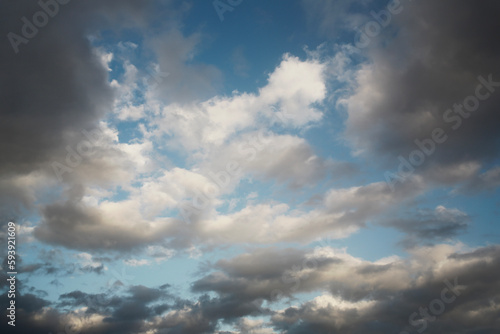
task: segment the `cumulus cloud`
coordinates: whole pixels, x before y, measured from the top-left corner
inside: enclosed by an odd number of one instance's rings
[[[43,222],[34,228],[34,235],[40,240],[77,249],[131,249],[169,241],[172,247],[189,248],[195,239],[205,245],[243,243],[262,243],[267,244],[284,241],[311,242],[323,235],[339,238],[345,237],[364,226],[368,219],[372,219],[421,194],[424,189],[420,181],[410,182],[393,193],[386,183],[375,183],[364,186],[330,190],[325,194],[322,205],[310,211],[292,210],[286,203],[248,205],[235,213],[218,213],[214,206],[217,202],[217,197],[202,197],[201,193],[209,183],[215,190],[214,182],[198,174],[180,170],[173,170],[174,174],[166,173],[164,183],[153,183],[145,185],[146,192],[139,191],[137,196],[118,202],[104,200],[96,204],[71,200],[47,205],[42,212]],[[161,209],[177,205],[182,214],[177,218],[161,215]],[[191,175],[193,183],[189,184],[190,177],[176,177],[177,173]],[[148,198],[152,195],[153,201],[143,201]],[[185,198],[194,200],[180,202]]]
[[[322,113],[312,105],[320,102],[326,97],[326,91],[324,71],[325,65],[313,59],[304,61],[290,55],[285,55],[282,61],[273,72],[269,75],[267,84],[258,90],[258,94],[234,92],[231,96],[217,96],[199,103],[181,104],[175,103],[162,107],[160,118],[153,122],[158,128],[159,136],[165,135],[173,137],[171,143],[191,151],[212,146],[219,146],[236,133],[243,130],[254,129],[259,124],[259,118],[270,119],[277,119],[286,126],[298,127],[321,119]]]
[[[372,38],[370,44],[364,51],[367,60],[358,71],[354,93],[343,100],[347,110],[346,135],[355,150],[368,156],[377,157],[382,166],[397,169],[399,154],[407,159],[413,150],[421,149],[415,141],[428,140],[435,129],[441,129],[446,135],[445,143],[434,143],[436,153],[430,155],[419,169],[419,173],[428,169],[443,168],[452,173],[456,165],[471,163],[486,164],[498,158],[498,132],[496,128],[498,114],[495,110],[499,102],[498,85],[500,78],[500,69],[497,62],[498,46],[493,39],[494,32],[500,30],[497,18],[498,4],[492,0],[477,4],[464,1],[444,1],[437,3],[425,1],[421,2],[406,2],[402,13],[393,16],[390,29],[383,29],[377,38]],[[447,182],[444,172],[443,177],[434,181]]]
[[[365,225],[368,220],[376,220],[388,212],[420,195],[426,188],[418,178],[408,182],[402,187],[393,192],[386,183],[379,182],[357,187],[333,189],[326,192],[322,201],[313,210],[305,211],[290,208],[287,204],[283,203],[248,205],[237,212],[226,214],[220,214],[210,211],[200,218],[197,214],[201,212],[189,203],[184,206],[186,218],[195,217],[195,234],[208,243],[246,243],[269,244],[277,242],[298,242],[307,243],[316,240],[319,236],[337,238],[342,238],[346,237]]]
[[[488,247],[469,251],[458,245],[439,245],[415,250],[408,259],[390,258],[372,262],[353,257],[345,252],[328,248],[318,248],[313,251],[297,251],[268,249],[238,256],[230,260],[221,260],[213,266],[217,271],[197,281],[192,287],[197,291],[215,291],[221,295],[230,296],[241,300],[256,299],[271,300],[278,296],[287,296],[292,291],[326,290],[330,291],[302,304],[275,311],[272,316],[272,328],[289,333],[307,333],[313,331],[325,333],[348,331],[354,333],[362,333],[368,330],[378,333],[423,329],[422,315],[418,315],[419,307],[441,298],[443,289],[448,288],[446,298],[450,297],[452,287],[457,292],[453,302],[446,304],[444,314],[424,323],[430,333],[460,330],[470,334],[480,322],[486,332],[493,332],[498,326],[494,313],[498,308],[496,288],[500,281],[498,270],[494,269],[499,260],[499,247]],[[416,315],[414,322],[408,320],[415,311]]]
[[[393,220],[385,224],[394,227],[406,233],[406,238],[400,242],[407,247],[414,247],[417,243],[431,244],[437,240],[450,240],[460,233],[465,231],[471,218],[467,214],[457,209],[449,209],[441,205],[432,210],[420,210],[411,217],[410,213],[403,218]]]

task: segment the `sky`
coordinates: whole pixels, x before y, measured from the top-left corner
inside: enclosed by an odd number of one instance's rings
[[[142,0],[4,0],[0,4],[0,230],[2,333],[83,334],[136,334],[215,333],[219,334],[390,333],[490,334],[500,332],[500,130],[500,42],[500,5],[499,1],[432,0],[273,0]],[[11,285],[9,246],[15,224],[15,285]],[[15,319],[8,308],[14,301]]]

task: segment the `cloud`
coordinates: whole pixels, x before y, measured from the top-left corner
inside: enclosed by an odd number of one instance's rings
[[[319,121],[323,114],[312,105],[320,102],[326,97],[326,90],[324,73],[324,65],[313,59],[302,61],[296,57],[289,55],[285,55],[282,61],[269,76],[267,84],[259,90],[258,94],[234,92],[231,96],[216,96],[199,103],[182,104],[174,103],[163,107],[159,118],[153,122],[158,128],[157,136],[161,137],[165,135],[171,137],[170,144],[192,151],[214,146],[219,146],[237,133],[244,130],[254,130],[256,126],[260,124],[259,117],[266,119],[268,125],[270,120],[280,119],[284,126],[291,127],[302,127],[311,122]],[[277,117],[276,113],[283,113],[282,117]],[[279,108],[272,109],[273,105]]]
[[[465,213],[457,209],[449,209],[441,205],[432,210],[419,210],[413,217],[408,214],[403,218],[395,219],[387,223],[388,226],[391,226],[406,233],[406,237],[401,243],[407,247],[413,247],[420,243],[427,244],[431,244],[436,241],[443,240],[450,240],[460,233],[465,231],[470,221],[470,217]]]
[[[0,212],[3,221],[17,217],[26,209],[32,210],[34,192],[41,186],[53,186],[54,173],[50,164],[54,161],[65,161],[68,145],[74,149],[84,138],[82,130],[92,131],[99,128],[99,121],[113,104],[114,95],[108,81],[108,72],[88,39],[88,35],[112,23],[118,23],[117,17],[126,18],[117,27],[139,27],[148,7],[147,1],[140,4],[129,1],[120,2],[111,0],[101,1],[73,2],[60,6],[56,15],[49,23],[41,27],[21,44],[17,45],[17,54],[8,38],[4,38],[0,44],[0,70],[3,74],[0,80],[0,93],[2,121],[0,125],[0,153],[4,158],[0,163],[0,185],[2,194],[12,194],[11,200],[2,201]],[[0,25],[0,31],[4,37],[9,33],[22,34],[23,18],[31,19],[34,13],[41,10],[37,2],[21,3],[2,2],[0,12],[8,14]],[[33,190],[18,182],[36,181]]]
[[[328,289],[340,292],[345,299],[358,300],[368,296],[374,290],[394,290],[405,288],[409,277],[402,264],[398,260],[387,263],[375,264],[356,258],[348,254],[343,250],[337,250],[327,247],[317,248],[313,250],[304,250],[282,249],[271,247],[240,255],[229,260],[220,260],[213,266],[216,271],[200,279],[193,284],[193,290],[200,292],[215,291],[223,295],[232,295],[235,299],[246,300],[264,299],[272,302],[281,297],[291,298],[296,293]]]
[[[374,221],[395,210],[397,206],[407,202],[422,194],[426,188],[422,181],[417,178],[406,183],[393,192],[387,184],[383,182],[372,183],[364,186],[352,187],[328,190],[323,197],[322,201],[310,211],[304,211],[290,208],[286,203],[258,204],[254,205],[250,204],[237,212],[224,214],[219,214],[211,210],[204,211],[195,207],[189,203],[184,203],[185,217],[192,218],[195,223],[193,227],[196,235],[209,244],[244,243],[269,244],[277,242],[296,242],[309,243],[320,237],[345,238],[365,225],[368,220]]]
[[[54,331],[71,324],[88,333],[131,333],[155,329],[160,333],[191,333],[216,332],[221,319],[241,330],[245,328],[260,333],[269,333],[271,329],[288,333],[347,331],[361,334],[369,329],[375,333],[411,331],[426,327],[429,333],[461,331],[471,334],[478,325],[488,334],[500,329],[495,321],[497,316],[500,280],[500,251],[498,246],[469,249],[459,244],[414,248],[407,260],[395,257],[369,261],[354,257],[344,251],[322,246],[312,250],[268,248],[242,254],[230,259],[221,259],[212,266],[214,271],[194,282],[193,291],[203,293],[216,293],[212,298],[205,294],[192,301],[178,298],[170,294],[168,287],[152,288],[134,285],[127,287],[120,293],[114,289],[100,295],[74,291],[60,296],[60,304],[75,309],[65,314],[48,307],[46,301],[34,295],[21,294],[19,299],[22,306],[17,310],[24,320],[19,324],[21,329]],[[419,307],[432,305],[433,300],[442,299],[444,289],[447,302],[443,304],[445,309],[432,320],[408,322],[409,316],[416,312],[415,320],[421,318]],[[318,296],[302,303],[282,308],[272,304],[281,296],[291,296],[304,291],[321,291]],[[247,319],[257,315],[270,318],[270,322]],[[263,307],[263,300],[267,300],[268,307]],[[433,305],[430,310],[437,310]]]
[[[277,295],[274,289],[279,289],[282,296],[305,291],[323,291],[327,288],[328,292],[302,304],[275,311],[272,316],[272,328],[289,333],[304,333],[315,331],[322,333],[349,331],[353,333],[363,333],[369,329],[375,333],[397,332],[420,329],[424,324],[409,323],[408,319],[413,312],[417,312],[417,320],[420,305],[428,305],[435,299],[441,299],[443,288],[455,286],[458,292],[452,303],[445,306],[445,313],[426,323],[429,333],[461,330],[471,334],[478,324],[482,324],[487,333],[492,333],[499,327],[495,322],[494,310],[498,310],[496,286],[500,285],[500,277],[496,266],[500,260],[500,252],[496,246],[467,250],[459,246],[437,245],[413,250],[409,259],[390,258],[372,262],[353,257],[345,252],[325,247],[310,251],[294,251],[272,248],[260,250],[217,262],[214,266],[215,272],[197,281],[193,286],[194,291],[214,291],[226,298],[232,297],[239,300],[264,299],[270,300]],[[303,261],[308,258],[309,264]]]
[[[353,94],[343,100],[348,113],[345,133],[354,150],[369,157],[375,157],[385,169],[393,163],[393,169],[397,168],[399,154],[407,159],[413,150],[419,149],[414,140],[427,141],[437,127],[443,130],[447,138],[443,144],[436,144],[435,151],[417,172],[441,168],[452,172],[456,165],[471,163],[486,164],[498,158],[498,132],[493,124],[498,124],[498,115],[495,111],[500,99],[495,82],[485,85],[485,81],[500,82],[500,68],[497,61],[498,47],[492,38],[495,31],[500,31],[500,26],[496,17],[499,4],[490,0],[477,5],[466,1],[442,1],[438,2],[406,2],[404,11],[392,20],[393,29],[383,29],[378,37],[364,51],[367,61],[359,68]],[[464,117],[454,110],[456,105],[465,104]],[[488,96],[478,102],[479,106],[473,106],[477,94]],[[464,22],[470,22],[471,29],[465,29]]]
[[[247,318],[241,318],[237,323],[235,327],[240,333],[257,334],[271,334],[275,333],[271,328],[267,327],[266,328],[267,324],[262,320]]]
[[[151,221],[144,220],[134,203],[129,201],[117,203],[102,203],[100,209],[86,206],[84,204],[68,201],[66,202],[52,204],[43,209],[42,214],[43,220],[41,224],[36,227],[34,233],[37,238],[46,242],[63,245],[69,248],[80,249],[112,249],[131,250],[136,247],[159,242],[174,233],[177,220],[170,218],[157,218]]]
[[[196,55],[200,52],[202,38],[205,37],[202,33],[194,33],[188,36],[184,36],[178,27],[172,27],[165,33],[151,36],[147,38],[146,43],[147,47],[154,52],[159,72],[168,73],[168,77],[165,77],[155,83],[155,89],[148,92],[149,98],[156,98],[168,104],[175,103],[188,103],[194,100],[198,100],[206,98],[216,93],[216,87],[220,86],[222,75],[219,69],[214,66],[196,62]]]
[[[225,193],[231,192],[242,179],[252,177],[266,181],[276,181],[280,184],[285,184],[292,188],[300,188],[314,185],[319,180],[329,176],[335,176],[333,172],[339,172],[337,176],[342,176],[342,163],[325,159],[317,155],[314,150],[305,139],[294,135],[269,133],[261,131],[245,133],[217,150],[212,151],[200,165],[200,172],[207,175],[211,175],[215,182],[223,184],[221,191]],[[223,176],[228,175],[228,181],[223,180]],[[227,166],[235,166],[230,168]]]
[[[457,187],[454,191],[456,193],[474,194],[478,192],[485,191],[492,191],[500,186],[500,166],[495,166],[481,173],[478,169],[471,177],[467,178],[465,182]]]

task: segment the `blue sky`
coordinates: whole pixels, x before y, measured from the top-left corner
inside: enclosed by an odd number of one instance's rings
[[[8,333],[254,333],[452,333],[494,333],[498,331],[500,238],[498,227],[500,178],[498,120],[500,68],[498,64],[498,4],[492,0],[476,4],[465,1],[269,1],[232,0],[202,1],[44,1],[2,4],[2,79],[0,193],[2,256],[6,256],[7,222],[17,224],[17,326],[1,323]],[[436,319],[431,321],[418,308],[427,305]],[[457,298],[447,303],[443,289]],[[448,283],[458,279],[459,288],[451,289]],[[6,264],[4,260],[2,279],[5,292]],[[8,304],[7,293],[2,294],[2,306]]]

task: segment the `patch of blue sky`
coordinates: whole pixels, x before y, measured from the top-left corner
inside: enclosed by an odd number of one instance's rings
[[[405,250],[397,244],[401,240],[405,237],[403,233],[395,229],[378,225],[371,223],[367,223],[365,227],[362,228],[345,238],[327,241],[333,246],[330,247],[339,249],[346,248],[347,252],[353,256],[361,258],[368,261],[375,261],[395,255],[400,257],[404,257],[407,255]]]

